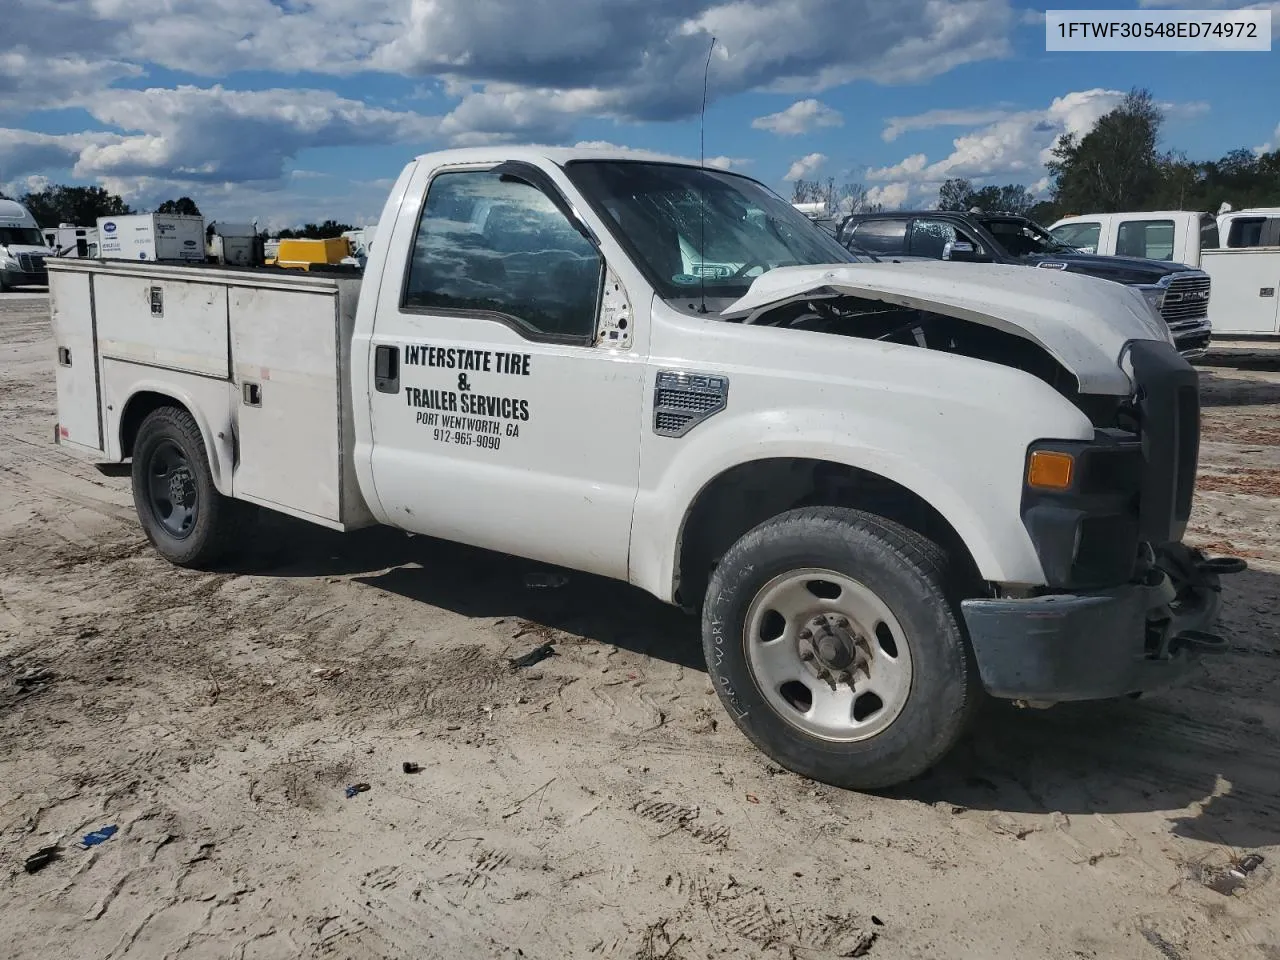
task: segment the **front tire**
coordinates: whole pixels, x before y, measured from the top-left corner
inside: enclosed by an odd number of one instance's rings
[[[147,415],[140,426],[133,450],[132,483],[135,508],[146,536],[160,554],[176,565],[198,569],[212,566],[227,553],[239,534],[241,514],[238,503],[217,493],[201,433],[189,411],[176,407],[162,407]]]
[[[785,513],[751,530],[727,551],[712,577],[703,609],[703,642],[710,676],[723,704],[743,733],[773,761],[806,777],[843,788],[874,789],[897,785],[920,775],[946,754],[963,732],[979,693],[973,662],[948,590],[947,553],[904,526],[871,514],[844,508],[806,508]]]

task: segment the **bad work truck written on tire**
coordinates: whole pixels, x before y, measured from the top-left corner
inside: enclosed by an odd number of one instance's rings
[[[863,263],[756,180],[722,171],[591,151],[500,147],[428,154],[408,164],[390,194],[363,280],[351,274],[75,259],[49,263],[57,349],[58,442],[105,461],[130,460],[139,520],[157,551],[176,564],[209,568],[232,550],[258,507],[345,531],[378,523],[629,582],[666,602],[700,612],[706,665],[719,698],[742,732],[773,760],[803,775],[850,788],[880,788],[915,778],[949,752],[983,694],[1038,705],[1130,695],[1174,684],[1217,648],[1218,578],[1243,566],[1183,546],[1200,444],[1197,378],[1142,293],[1095,277],[995,264]]]

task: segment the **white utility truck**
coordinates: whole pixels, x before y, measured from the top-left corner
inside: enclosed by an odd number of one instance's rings
[[[915,777],[948,752],[982,693],[1032,704],[1125,696],[1169,684],[1224,642],[1213,634],[1219,575],[1242,564],[1182,547],[1195,481],[1200,426],[1197,378],[1140,292],[1068,272],[941,262],[865,264],[756,180],[724,171],[588,151],[498,147],[427,154],[406,166],[388,198],[364,276],[79,260],[50,263],[60,443],[113,462],[131,458],[136,512],[156,551],[176,564],[206,568],[224,557],[254,504],[340,530],[379,523],[629,582],[667,602],[701,612],[703,646],[714,687],[739,728],[772,759],[808,777],[856,788],[884,787]]]
[[[1130,212],[1073,216],[1056,221],[1049,230],[1057,240],[1091,253],[1149,258],[1200,267],[1211,278],[1213,294],[1207,310],[1214,337],[1270,338],[1280,335],[1280,208],[1261,208],[1209,214],[1191,211]]]

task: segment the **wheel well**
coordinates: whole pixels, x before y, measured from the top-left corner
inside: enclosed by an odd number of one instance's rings
[[[123,457],[131,457],[137,436],[142,423],[151,412],[164,407],[174,407],[188,412],[186,405],[170,396],[156,392],[144,391],[136,394],[129,399],[122,414],[120,424],[120,434],[121,452]]]
[[[860,509],[896,521],[928,538],[948,551],[957,572],[968,581],[978,583],[981,579],[969,549],[947,520],[928,502],[902,485],[869,471],[834,462],[799,458],[775,458],[740,464],[720,474],[702,489],[685,517],[677,549],[675,595],[679,604],[691,608],[699,607],[715,565],[732,544],[757,525],[788,510],[809,506],[840,506]]]

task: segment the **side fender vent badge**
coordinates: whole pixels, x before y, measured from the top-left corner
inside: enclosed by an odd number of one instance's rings
[[[654,432],[660,436],[676,438],[683,437],[698,424],[726,408],[729,383],[725,376],[662,370],[658,372],[654,398]]]

